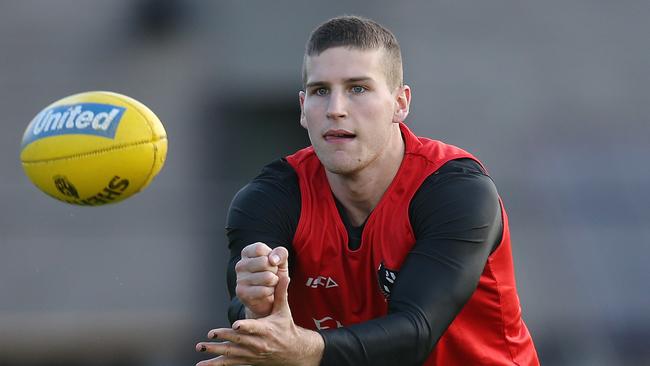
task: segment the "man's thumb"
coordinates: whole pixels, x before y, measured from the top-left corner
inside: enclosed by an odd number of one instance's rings
[[[281,269],[288,269],[288,254],[289,256],[288,250],[284,247],[279,246],[273,249],[268,255],[269,261],[272,266],[277,266]]]
[[[274,297],[273,312],[278,312],[285,309],[289,310],[288,299],[288,288],[290,281],[288,266],[288,252],[285,247],[275,248],[274,252],[278,251],[277,255],[282,259],[277,263],[278,267],[277,275],[279,279],[275,289]]]

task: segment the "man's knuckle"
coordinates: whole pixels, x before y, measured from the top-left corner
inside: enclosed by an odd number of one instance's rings
[[[250,258],[248,262],[247,263],[246,269],[250,272],[252,272],[254,273],[260,265],[260,263],[261,257],[256,257],[254,258]]]
[[[260,297],[264,297],[265,298],[273,294],[274,294],[274,288],[264,286],[259,288],[258,296]]]
[[[266,255],[268,251],[269,247],[265,244],[260,242],[261,243],[257,243],[254,249],[254,251],[255,255],[260,256]]]
[[[243,287],[238,285],[236,288],[236,294],[238,298],[242,299],[247,297],[247,292]]]
[[[246,246],[241,250],[240,254],[242,258],[244,258],[248,257],[248,254],[251,249],[251,248],[253,244],[251,244]]]
[[[226,342],[224,346],[223,352],[222,354],[227,357],[236,356],[237,356],[237,350],[238,348],[235,343],[230,342]]]
[[[276,277],[276,275],[271,272],[264,272],[262,275],[262,282],[266,285],[273,285]]]
[[[259,346],[257,350],[260,353],[265,353],[263,354],[269,353],[271,352],[271,348],[267,342],[262,342]]]
[[[255,294],[255,298],[259,298],[258,299],[266,296],[266,287],[264,287],[256,286],[254,291],[253,293]]]
[[[246,265],[248,264],[248,260],[246,259],[240,259],[235,265],[235,270],[236,272],[240,272],[246,269]]]

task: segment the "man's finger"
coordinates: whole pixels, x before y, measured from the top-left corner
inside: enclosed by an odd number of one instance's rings
[[[206,352],[211,354],[222,355],[228,357],[233,357],[251,359],[257,358],[259,354],[251,349],[237,344],[232,342],[227,341],[225,342],[202,342],[196,345],[196,350],[200,352]]]
[[[265,353],[267,350],[262,348],[263,339],[256,335],[252,335],[247,333],[229,328],[222,328],[218,329],[212,330],[208,333],[208,338],[216,339],[220,341],[228,341],[236,345],[244,347],[257,355]]]
[[[202,361],[196,364],[196,366],[235,366],[250,365],[250,361],[243,358],[241,358],[220,356],[215,358],[207,360]]]
[[[241,256],[243,258],[252,258],[262,256],[266,256],[273,250],[269,246],[264,243],[260,242],[255,243],[251,244],[242,249]]]
[[[242,257],[242,259],[237,262],[235,266],[235,271],[239,273],[240,272],[259,272],[266,271],[276,273],[278,268],[276,264],[271,264],[267,256],[259,256],[261,257],[246,258]]]
[[[236,331],[240,333],[245,334],[264,337],[268,330],[268,327],[266,327],[261,323],[259,319],[240,319],[233,323],[232,328]]]
[[[237,279],[237,285],[246,286],[262,286],[275,287],[278,281],[278,276],[272,272],[268,271],[262,271],[264,272],[242,273]]]
[[[275,287],[269,286],[249,286],[244,289],[241,287],[236,287],[236,294],[239,299],[250,305],[252,305],[265,302],[267,298],[273,298],[275,291]]]

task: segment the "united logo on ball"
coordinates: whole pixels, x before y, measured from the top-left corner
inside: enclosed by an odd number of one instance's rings
[[[66,203],[89,206],[97,206],[121,201],[144,189],[160,171],[164,164],[167,151],[167,137],[164,127],[158,118],[148,107],[136,100],[121,94],[103,91],[93,91],[68,96],[51,104],[38,113],[28,126],[23,135],[20,158],[26,174],[37,187],[47,194]]]

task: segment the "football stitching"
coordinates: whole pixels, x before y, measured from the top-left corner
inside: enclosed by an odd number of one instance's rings
[[[60,161],[67,160],[73,160],[91,156],[95,156],[126,148],[130,148],[159,141],[166,140],[166,136],[160,136],[159,140],[153,140],[139,141],[131,143],[118,145],[106,148],[84,153],[52,158],[32,160],[22,160],[22,163],[26,165],[39,164],[47,164]]]

